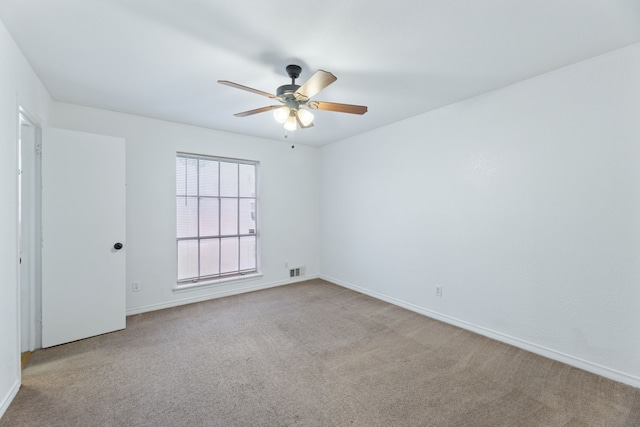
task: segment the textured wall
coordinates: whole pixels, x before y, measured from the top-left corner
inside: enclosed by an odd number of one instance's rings
[[[322,148],[322,233],[321,272],[326,278],[406,305],[413,308],[624,381],[640,386],[640,268],[640,44],[635,45],[552,72]],[[434,287],[443,286],[443,297],[436,297]]]
[[[17,225],[18,218],[17,169],[18,161],[17,154],[18,106],[25,108],[35,120],[41,123],[47,123],[51,102],[51,98],[22,55],[4,26],[0,22],[0,61],[2,71],[0,73],[0,198],[2,202],[0,206],[0,417],[4,412],[10,400],[19,387],[20,365],[20,344],[19,340],[20,330],[18,318],[18,251],[17,240],[18,236]]]

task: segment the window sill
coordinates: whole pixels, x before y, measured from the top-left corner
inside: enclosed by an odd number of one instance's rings
[[[263,273],[259,272],[249,274],[230,277],[219,279],[204,281],[195,283],[177,284],[173,289],[173,293],[178,293],[187,291],[198,290],[204,288],[214,287],[218,286],[225,285],[253,280],[263,277]]]

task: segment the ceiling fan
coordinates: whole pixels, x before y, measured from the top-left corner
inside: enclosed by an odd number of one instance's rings
[[[282,105],[273,105],[234,114],[237,117],[244,117],[273,110],[275,119],[280,123],[284,123],[284,128],[290,131],[296,130],[297,126],[301,128],[308,128],[313,126],[313,115],[309,110],[301,107],[313,109],[363,115],[369,109],[365,106],[317,101],[312,101],[311,98],[338,79],[332,73],[318,69],[306,82],[301,85],[294,84],[301,72],[301,67],[297,65],[287,65],[286,70],[292,80],[291,84],[283,85],[277,88],[276,95],[224,80],[218,80],[218,83],[254,93],[279,101]]]

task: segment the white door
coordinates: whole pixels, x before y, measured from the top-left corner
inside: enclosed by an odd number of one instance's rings
[[[125,293],[126,289],[124,241],[125,235],[125,139],[50,128],[44,128],[42,134],[42,343],[44,348],[125,328]]]

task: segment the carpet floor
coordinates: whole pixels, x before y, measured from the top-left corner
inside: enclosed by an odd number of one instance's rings
[[[2,426],[431,426],[640,426],[640,390],[463,330],[321,280],[320,279],[128,317],[125,330],[34,352],[23,371],[23,385],[0,422]]]

